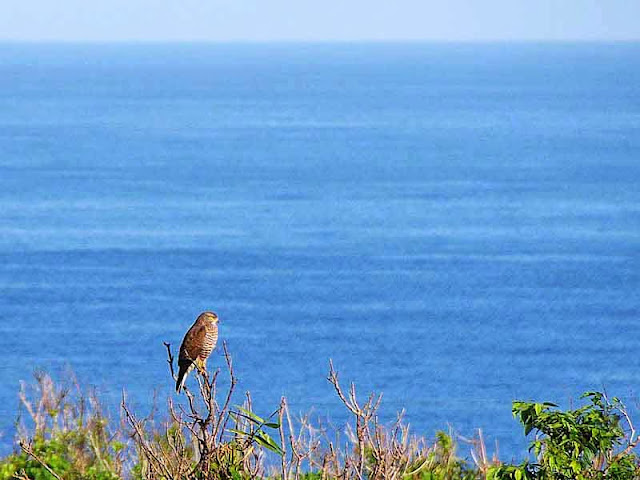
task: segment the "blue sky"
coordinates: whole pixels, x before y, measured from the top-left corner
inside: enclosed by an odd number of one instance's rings
[[[640,40],[640,0],[451,0],[447,1],[407,0],[156,0],[0,0],[0,40],[55,41],[256,41],[424,40],[451,41],[525,40]]]

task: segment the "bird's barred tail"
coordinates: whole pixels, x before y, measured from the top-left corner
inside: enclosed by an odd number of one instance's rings
[[[189,365],[182,365],[179,367],[179,371],[176,383],[176,392],[179,393],[183,389],[186,379],[188,375],[194,367],[194,363],[190,363]]]

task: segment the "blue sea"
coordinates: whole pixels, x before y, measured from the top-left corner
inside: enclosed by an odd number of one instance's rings
[[[346,415],[326,377],[331,358],[344,381],[355,381],[360,393],[385,392],[380,413],[388,420],[404,407],[414,432],[432,438],[436,430],[450,428],[467,437],[482,427],[492,452],[497,440],[502,459],[526,455],[526,442],[511,412],[512,399],[552,401],[568,407],[584,390],[603,389],[635,406],[640,392],[640,43],[603,44],[151,44],[144,45],[0,44],[0,430],[2,451],[11,450],[19,384],[40,367],[63,379],[71,368],[83,384],[94,384],[115,416],[123,388],[140,414],[150,411],[155,391],[161,408],[171,389],[163,340],[176,347],[199,312],[212,309],[221,316],[220,339],[227,341],[240,382],[237,392],[252,391],[256,413],[271,413],[285,394],[296,412],[312,411],[340,426]],[[225,364],[218,350],[208,363],[213,368]]]

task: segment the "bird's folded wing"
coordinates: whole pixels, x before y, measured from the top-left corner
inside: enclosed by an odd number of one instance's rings
[[[192,326],[185,336],[180,351],[180,360],[189,360],[193,361],[198,358],[206,341],[207,333],[205,326],[196,324]]]

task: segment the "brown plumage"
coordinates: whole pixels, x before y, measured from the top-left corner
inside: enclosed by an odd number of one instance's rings
[[[176,385],[176,390],[179,394],[184,385],[186,378],[193,368],[196,367],[200,370],[206,370],[206,361],[216,345],[218,336],[218,318],[216,314],[212,312],[205,312],[200,314],[194,323],[185,335],[180,348],[178,362],[179,370]]]

